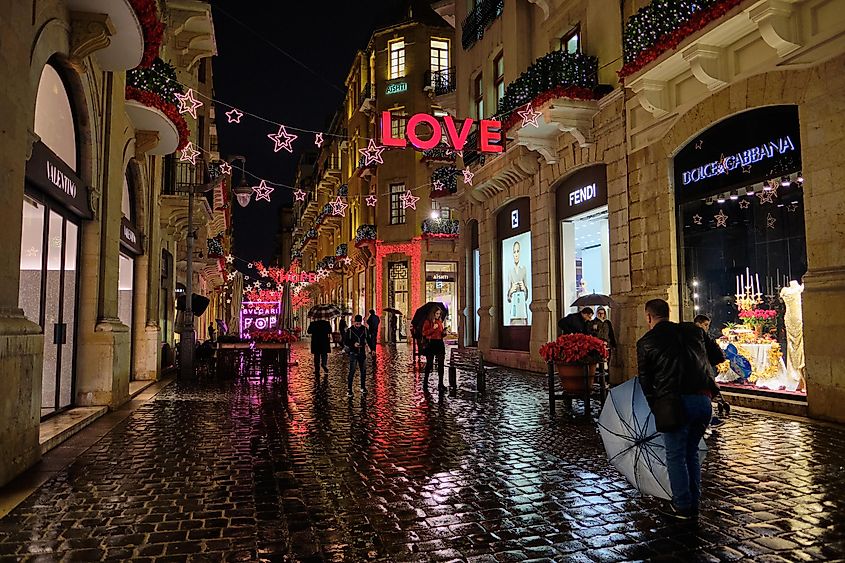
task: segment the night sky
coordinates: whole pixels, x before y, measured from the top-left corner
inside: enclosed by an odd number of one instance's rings
[[[240,109],[289,126],[315,130],[324,129],[345,97],[344,81],[357,50],[365,48],[373,31],[394,21],[404,13],[406,1],[366,0],[326,2],[269,2],[265,0],[213,0],[211,4],[215,26],[218,54],[213,60],[215,98]],[[245,115],[239,124],[228,124],[224,113],[228,108],[218,106],[216,118],[221,156],[242,155],[246,157],[246,171],[269,181],[292,185],[299,156],[306,147],[313,147],[313,134],[290,131],[301,136],[293,143],[294,155],[284,151],[273,153],[273,142],[265,135],[278,132],[276,126]],[[279,207],[292,204],[291,191],[277,186],[271,197],[272,203],[252,200],[246,209],[233,202],[235,256],[247,261],[262,260],[268,265],[275,254]],[[280,51],[285,52],[312,70],[305,69]],[[236,266],[245,271],[244,263],[236,261]],[[248,177],[251,186],[259,182]]]

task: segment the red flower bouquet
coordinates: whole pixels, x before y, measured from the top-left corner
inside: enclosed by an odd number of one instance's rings
[[[150,66],[158,55],[163,39],[165,24],[159,20],[158,13],[157,4],[156,0],[130,0],[130,3],[136,14],[141,25],[144,38],[144,53],[139,67],[146,68]]]
[[[547,343],[540,347],[539,352],[544,361],[574,365],[586,365],[595,364],[607,360],[608,352],[606,342],[596,337],[578,333],[561,335],[555,341]]]
[[[777,310],[755,309],[751,310],[743,310],[739,312],[739,317],[745,325],[749,325],[754,327],[759,326],[764,327],[777,317]]]

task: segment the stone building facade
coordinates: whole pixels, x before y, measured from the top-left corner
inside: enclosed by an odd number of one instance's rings
[[[1,194],[3,225],[13,238],[0,248],[0,393],[0,486],[37,462],[43,452],[58,442],[42,443],[38,436],[43,419],[61,427],[64,418],[89,419],[126,402],[140,380],[156,379],[161,374],[162,316],[172,319],[176,312],[162,306],[163,240],[175,233],[178,225],[164,235],[162,205],[163,157],[176,151],[183,139],[197,142],[197,124],[180,129],[178,111],[167,112],[154,96],[169,93],[142,90],[152,84],[139,78],[137,67],[170,62],[184,73],[195,73],[198,61],[215,54],[210,6],[200,1],[98,3],[54,0],[32,3],[6,2],[0,15],[4,32],[2,53],[3,151],[0,161],[6,185]],[[163,22],[167,30],[159,42],[156,29]],[[170,248],[171,256],[179,260],[178,248]]]

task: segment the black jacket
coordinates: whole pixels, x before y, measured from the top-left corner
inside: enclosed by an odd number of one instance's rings
[[[558,321],[558,327],[562,334],[570,334],[574,333],[589,334],[590,332],[586,322],[580,312],[576,312],[565,316]]]
[[[380,323],[380,318],[376,315],[370,315],[367,319],[366,324],[368,328],[371,338],[375,336],[378,332],[378,328]]]
[[[354,324],[346,330],[344,337],[344,345],[348,347],[352,353],[362,356],[365,355],[368,342],[369,334],[367,328],[363,324],[358,328]],[[356,343],[361,345],[359,347],[355,347]]]
[[[332,328],[330,322],[326,320],[314,320],[308,326],[307,333],[311,335],[311,351],[313,354],[326,353],[330,353],[331,347],[330,336],[332,332]]]
[[[712,379],[710,375],[710,366],[705,342],[706,336],[703,330],[692,323],[675,323],[667,320],[657,324],[637,342],[637,358],[640,381],[643,390],[650,403],[656,398],[671,394],[699,394],[712,392]]]

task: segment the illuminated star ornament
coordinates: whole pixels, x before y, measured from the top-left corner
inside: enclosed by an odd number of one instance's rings
[[[182,94],[176,93],[175,96],[178,100],[179,106],[178,110],[180,114],[189,113],[193,119],[197,119],[197,114],[196,112],[199,107],[204,106],[202,102],[194,98],[194,91],[189,88],[187,94]]]
[[[723,210],[719,210],[719,214],[713,216],[716,221],[716,227],[726,227],[726,223],[729,216],[725,214]]]
[[[270,195],[275,189],[267,185],[266,181],[262,179],[259,186],[253,186],[252,188],[255,195],[255,200],[257,201],[263,199],[268,202],[271,202]]]
[[[750,174],[752,167],[750,164],[748,165],[744,165],[742,168],[742,172],[746,174]]]
[[[367,148],[358,150],[365,159],[365,166],[369,166],[373,164],[383,164],[383,160],[382,153],[386,147],[377,145],[376,144],[374,139],[370,139]]]
[[[342,261],[345,265],[348,265],[352,263],[352,259],[348,256],[347,256],[343,258]]]
[[[466,168],[462,170],[463,178],[464,183],[471,186],[473,185],[473,179],[474,175],[472,171],[468,168]]]
[[[32,257],[37,256],[38,252],[39,252],[37,248],[33,246],[29,248],[26,252],[27,256]]]
[[[738,204],[741,209],[747,209],[750,205],[750,201],[748,200],[740,200]]]
[[[236,123],[240,124],[240,120],[244,113],[235,108],[232,108],[231,110],[225,113],[229,123]]]
[[[695,149],[697,150],[701,150],[703,145],[703,140],[698,140],[695,144]]]
[[[440,180],[434,180],[433,185],[434,191],[442,191],[444,188],[443,182]]]
[[[767,214],[766,224],[767,228],[771,229],[775,229],[776,218],[770,213]]]
[[[268,134],[267,137],[274,141],[275,145],[274,148],[274,152],[279,152],[282,148],[292,153],[292,142],[299,137],[298,136],[287,132],[284,125],[280,125],[278,133],[272,134]]]
[[[329,275],[327,271],[323,268],[319,268],[316,273],[316,276],[318,280],[322,280],[323,279]]]
[[[407,190],[405,194],[400,197],[402,204],[404,209],[410,208],[416,210],[416,204],[420,197],[414,196],[410,190]]]
[[[196,150],[191,142],[188,142],[185,147],[184,147],[180,156],[180,162],[189,162],[193,165],[197,164],[196,163],[196,159],[200,152]]]
[[[225,260],[227,264],[230,264],[234,262],[234,257],[232,254],[228,254],[225,256]]]
[[[798,204],[796,203],[792,203],[788,205],[787,206],[787,210],[790,212],[796,212],[798,208]]]
[[[366,205],[370,207],[376,207],[377,200],[377,196],[373,195],[369,195],[366,199]]]
[[[541,112],[535,111],[530,102],[526,109],[517,111],[517,113],[522,119],[522,128],[530,124],[535,128],[539,128],[539,125],[537,121],[540,116],[542,115]]]
[[[315,134],[314,144],[319,148],[321,147],[324,142],[323,136],[323,132],[320,132]]]
[[[692,218],[694,224],[701,225],[702,225],[702,216],[695,214]]]
[[[230,163],[224,161],[224,162],[220,164],[220,170],[222,174],[231,175],[232,168]]]
[[[235,273],[233,272],[229,272],[227,276],[228,281],[230,281],[234,280],[235,276]]]
[[[294,192],[295,200],[298,201],[304,201],[306,194],[306,192],[300,189],[298,189]]]
[[[774,199],[777,195],[774,190],[767,191],[765,190],[758,192],[758,195],[761,204],[768,203],[774,203]]]
[[[349,205],[342,200],[341,196],[337,196],[335,200],[330,203],[332,210],[332,214],[335,216],[345,216],[345,210]]]

